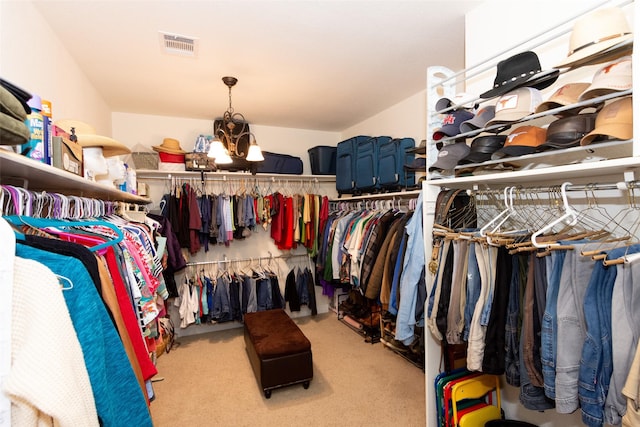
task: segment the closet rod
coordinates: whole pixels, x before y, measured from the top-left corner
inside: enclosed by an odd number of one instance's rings
[[[318,183],[321,181],[317,177],[309,178],[298,178],[288,177],[284,178],[268,177],[258,177],[249,175],[240,177],[217,176],[213,177],[205,174],[204,181],[221,182],[227,182],[234,181],[232,182],[246,181],[255,182],[255,181],[276,183],[274,182],[290,182],[297,183],[301,182]],[[174,176],[170,174],[164,176],[144,176],[139,179],[145,180],[158,180],[165,181],[169,180],[194,181],[203,181],[202,177],[190,176]],[[328,183],[336,179],[327,179]]]
[[[461,75],[465,75],[464,81],[481,73],[493,68],[495,65],[493,61],[506,54],[516,49],[522,47],[522,41],[478,63],[457,72],[433,85],[430,89],[436,89],[444,83],[456,78]],[[576,15],[545,30],[529,38],[529,41],[533,40],[548,34],[558,27],[565,25],[580,17],[612,2],[608,0],[584,10]],[[572,31],[572,28],[568,28],[558,33],[553,35],[532,45],[528,48],[523,50],[531,50]],[[626,0],[619,3],[617,6],[622,7],[631,3],[635,0]],[[480,68],[472,73],[467,74],[468,71],[472,70]],[[486,67],[478,68],[483,64],[487,64]]]
[[[566,191],[595,191],[618,190],[627,190],[640,189],[640,181],[635,180],[631,181],[624,181],[613,183],[574,184],[570,184],[565,187]],[[534,193],[546,193],[560,190],[560,185],[556,186],[544,187],[514,187],[515,191]],[[500,189],[490,189],[486,190],[476,189],[468,191],[468,195],[495,194],[503,195],[504,188]]]
[[[267,256],[263,256],[248,258],[241,258],[231,259],[225,258],[221,260],[202,261],[196,262],[189,262],[185,265],[189,266],[208,265],[238,262],[257,261],[262,260],[283,259],[287,259],[295,257],[309,257],[309,254],[286,254],[273,256],[271,254]]]

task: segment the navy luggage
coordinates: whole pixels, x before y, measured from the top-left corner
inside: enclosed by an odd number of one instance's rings
[[[356,193],[368,192],[375,191],[378,187],[377,178],[378,180],[378,172],[379,146],[388,143],[392,137],[384,136],[372,137],[366,140],[362,140],[358,142],[356,150]]]
[[[303,161],[298,157],[294,156],[263,151],[264,161],[260,162],[257,167],[257,172],[260,173],[287,174],[303,174]]]
[[[396,138],[390,139],[379,140],[378,153],[378,174],[377,185],[382,190],[398,190],[404,188],[415,186],[415,172],[406,170],[403,165],[409,164],[415,159],[415,153],[406,151],[415,147],[415,140],[412,138]]]
[[[359,142],[367,140],[371,137],[360,135],[348,139],[338,143],[336,151],[336,189],[339,195],[346,194],[353,194],[356,190],[355,179],[356,163],[356,149]]]

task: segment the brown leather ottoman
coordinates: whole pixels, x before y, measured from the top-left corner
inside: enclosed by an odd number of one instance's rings
[[[266,398],[270,398],[273,389],[300,383],[307,389],[313,376],[311,344],[295,323],[282,308],[271,310],[248,313],[244,316],[244,337],[248,356],[257,380]]]

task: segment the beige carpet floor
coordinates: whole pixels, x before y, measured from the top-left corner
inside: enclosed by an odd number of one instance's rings
[[[312,344],[314,377],[308,390],[299,385],[274,390],[270,399],[265,398],[257,383],[247,356],[241,328],[187,337],[177,339],[180,345],[158,358],[158,378],[164,379],[153,383],[156,398],[150,406],[155,427],[197,426],[425,426],[425,379],[423,371],[381,344],[366,344],[363,338],[338,320],[333,312],[311,317],[294,319]]]

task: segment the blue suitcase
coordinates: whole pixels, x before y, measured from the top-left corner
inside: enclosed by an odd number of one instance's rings
[[[404,188],[415,186],[415,172],[406,170],[403,165],[411,163],[414,159],[416,154],[406,151],[415,147],[415,140],[412,138],[394,138],[394,139],[379,141],[378,170],[378,177],[377,184],[381,190],[398,190]]]
[[[346,194],[353,194],[356,190],[355,182],[356,160],[356,148],[359,142],[367,140],[371,137],[360,135],[348,139],[338,143],[336,151],[336,189],[339,195]]]
[[[378,173],[379,145],[388,143],[392,137],[384,136],[377,137],[372,137],[366,140],[362,140],[358,142],[356,150],[356,193],[371,192],[378,189]]]

